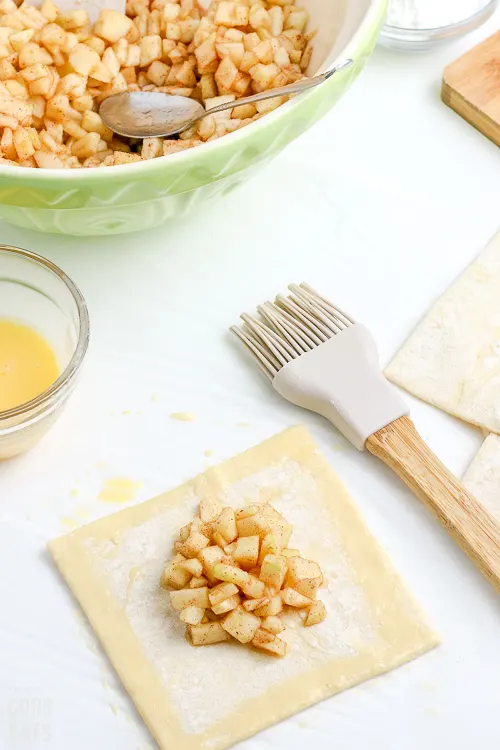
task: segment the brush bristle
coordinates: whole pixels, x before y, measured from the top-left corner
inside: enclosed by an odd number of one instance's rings
[[[278,295],[274,303],[267,302],[257,308],[258,316],[242,314],[243,326],[231,326],[231,331],[238,336],[252,353],[263,370],[271,380],[283,366],[326,341],[354,323],[354,321],[307,285],[303,283],[299,285],[292,284],[288,287],[291,292],[288,296]]]

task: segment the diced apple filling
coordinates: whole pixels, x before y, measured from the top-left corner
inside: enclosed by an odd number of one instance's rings
[[[286,630],[282,615],[287,609],[304,612],[304,625],[308,627],[323,622],[327,615],[324,603],[316,598],[323,581],[322,571],[316,562],[301,557],[299,549],[287,547],[293,532],[291,524],[270,504],[252,505],[236,511],[229,506],[223,507],[216,498],[206,498],[200,503],[199,514],[179,530],[179,540],[174,544],[176,553],[166,567],[160,582],[162,587],[171,589],[170,598],[172,608],[187,626],[187,634],[193,646],[202,646],[235,640],[273,656],[284,657],[287,652],[287,642],[278,636]]]

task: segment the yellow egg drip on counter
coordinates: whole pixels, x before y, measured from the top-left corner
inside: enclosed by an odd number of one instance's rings
[[[60,375],[60,371],[55,354],[48,342],[38,333],[28,326],[5,318],[0,318],[0,412],[8,410],[30,401],[43,392],[55,382]]]

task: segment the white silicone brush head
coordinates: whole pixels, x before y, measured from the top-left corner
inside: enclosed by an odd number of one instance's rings
[[[376,343],[368,330],[305,284],[293,285],[289,287],[292,294],[287,297],[279,295],[274,303],[268,302],[258,307],[259,317],[242,314],[244,324],[241,328],[234,326],[230,328],[248,347],[278,392],[289,401],[327,417],[359,450],[363,450],[368,437],[396,419],[409,413],[408,407],[381,373]]]

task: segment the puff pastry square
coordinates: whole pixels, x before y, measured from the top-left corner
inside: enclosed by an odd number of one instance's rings
[[[463,420],[481,427],[489,432],[500,433],[500,234],[498,234],[459,278],[431,308],[386,369],[385,374],[393,382],[425,401]]]
[[[472,492],[476,498],[495,519],[500,523],[500,437],[492,434],[487,437],[463,477],[463,485]]]
[[[388,560],[367,529],[344,487],[318,450],[304,427],[294,427],[155,499],[127,509],[79,529],[48,544],[50,553],[81,605],[128,692],[162,750],[223,750],[304,708],[417,657],[437,645],[439,641]],[[327,621],[307,629],[291,615],[284,635],[289,644],[289,655],[279,660],[234,643],[195,648],[187,643],[179,617],[171,613],[168,594],[159,588],[160,577],[180,527],[190,521],[203,495],[215,495],[224,503],[237,507],[257,501],[270,501],[295,527],[290,545],[299,548],[304,556],[318,560],[326,579],[320,595],[328,610]]]

